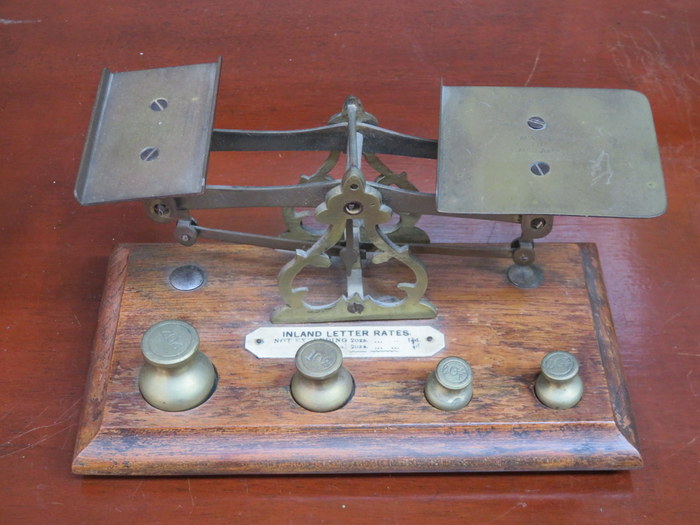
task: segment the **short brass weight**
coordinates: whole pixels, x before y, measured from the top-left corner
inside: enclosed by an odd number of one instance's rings
[[[458,410],[467,406],[471,400],[473,393],[472,381],[473,377],[470,365],[464,360],[458,357],[452,356],[443,359],[439,362],[434,371],[429,374],[424,388],[425,396],[429,403],[437,409],[448,411]]]
[[[177,320],[166,320],[155,324],[148,329],[141,340],[142,351],[145,362],[139,374],[139,388],[144,399],[155,408],[166,411],[182,411],[192,409],[206,401],[213,394],[217,380],[217,373],[211,361],[199,349],[199,336],[194,327],[185,322]]]
[[[535,381],[535,392],[539,400],[548,407],[556,409],[566,409],[574,407],[582,398],[584,391],[583,382],[578,374],[579,364],[575,356],[568,352],[562,351],[549,352],[541,361],[541,372]]]
[[[354,389],[354,378],[342,364],[342,352],[338,345],[329,340],[317,339],[304,343],[296,353],[295,360],[297,370],[292,379],[291,386],[291,393],[297,403],[308,410],[316,412],[327,412],[335,410],[346,404],[352,396]]]

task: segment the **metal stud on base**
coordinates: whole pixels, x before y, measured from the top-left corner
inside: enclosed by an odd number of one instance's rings
[[[538,266],[533,264],[531,265],[512,264],[507,271],[507,277],[510,283],[519,288],[535,288],[541,285],[544,280],[544,271]]]
[[[316,412],[327,412],[338,409],[347,403],[354,391],[354,381],[351,375],[342,364],[342,351],[334,342],[317,338],[302,345],[297,352],[295,359],[297,370],[292,379],[291,386],[291,393],[297,403],[308,410]]]
[[[153,325],[142,337],[142,351],[145,362],[139,374],[139,388],[145,400],[154,407],[166,411],[182,411],[191,409],[201,404],[211,396],[216,386],[217,375],[212,363],[199,349],[199,337],[197,331],[188,323],[177,320],[166,320]]]
[[[201,268],[195,265],[184,265],[176,268],[172,271],[169,277],[170,284],[176,289],[182,291],[191,291],[200,288],[206,281],[206,274]]]
[[[441,410],[452,411],[460,409],[468,405],[472,397],[473,392],[472,381],[473,375],[470,365],[460,357],[447,357],[440,361],[434,371],[429,374],[424,390],[426,398],[431,405]]]
[[[579,364],[575,356],[568,352],[556,351],[546,354],[541,363],[541,372],[535,383],[535,392],[539,400],[548,407],[556,409],[566,409],[574,407],[583,396],[584,388],[582,381],[578,374]]]

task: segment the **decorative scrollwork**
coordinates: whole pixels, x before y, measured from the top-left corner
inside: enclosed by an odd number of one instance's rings
[[[307,250],[297,250],[295,257],[282,268],[278,276],[278,283],[281,295],[286,304],[275,312],[272,317],[273,322],[319,322],[352,320],[430,318],[437,314],[433,305],[423,298],[427,285],[427,273],[421,262],[410,254],[407,247],[398,247],[381,230],[380,226],[392,218],[392,209],[383,203],[379,192],[368,186],[362,173],[358,168],[353,167],[348,170],[340,183],[329,191],[325,201],[316,208],[316,220],[329,226],[313,246]],[[400,283],[396,286],[406,294],[404,298],[378,300],[364,293],[361,286],[352,287],[353,291],[326,305],[312,305],[303,300],[308,291],[306,287],[294,288],[293,283],[298,274],[309,265],[330,267],[330,259],[326,252],[333,247],[346,235],[346,247],[340,252],[348,270],[348,280],[358,277],[351,269],[361,271],[359,256],[348,241],[348,231],[360,231],[360,224],[369,241],[378,250],[373,252],[372,263],[379,264],[394,259],[408,267],[415,274],[415,283]]]
[[[301,240],[314,240],[320,238],[324,231],[316,229],[304,224],[304,220],[315,212],[308,210],[300,210],[290,207],[284,207],[282,210],[282,215],[288,230],[279,237]],[[340,151],[331,151],[326,159],[315,173],[309,176],[305,175],[301,176],[298,184],[303,184],[335,180],[329,174],[338,162],[340,155]]]
[[[430,239],[426,232],[415,226],[421,215],[413,213],[403,212],[398,214],[398,221],[394,224],[385,224],[382,229],[394,242],[403,243],[429,243]],[[292,208],[282,208],[282,213],[287,229],[280,237],[302,240],[314,240],[320,238],[323,231],[308,225],[304,221],[314,213],[310,210],[299,210]],[[395,173],[375,154],[363,153],[363,157],[372,169],[379,173],[374,182],[389,186],[395,186],[401,189],[413,191],[418,191],[416,187],[409,181],[406,172]],[[340,152],[332,150],[321,166],[310,176],[304,175],[300,177],[299,184],[334,180],[330,173],[339,160]],[[359,99],[354,99],[357,109],[357,121],[374,125],[378,125],[378,120],[372,114],[365,111]],[[336,124],[348,121],[348,116],[345,106],[342,111],[334,115],[329,119],[328,124]]]

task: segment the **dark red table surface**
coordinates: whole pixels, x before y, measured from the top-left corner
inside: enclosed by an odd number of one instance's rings
[[[389,2],[238,1],[104,2],[11,0],[0,3],[0,200],[2,204],[0,306],[0,523],[328,523],[351,522],[404,523],[693,523],[700,520],[699,410],[700,381],[698,247],[700,180],[700,4],[695,0],[537,1]],[[670,204],[664,217],[647,220],[561,218],[547,240],[597,242],[646,466],[635,472],[191,478],[82,478],[69,472],[108,255],[117,242],[170,242],[173,228],[148,221],[139,202],[82,208],[71,195],[102,67],[122,71],[214,61],[221,55],[223,64],[215,124],[225,128],[282,129],[321,126],[350,93],[359,96],[384,127],[419,136],[437,137],[440,84],[625,88],[645,92],[653,108]],[[316,154],[216,154],[211,155],[209,182],[245,185],[295,183],[300,173],[312,173],[324,156]],[[517,234],[511,225],[432,218],[423,222],[435,241],[508,241]],[[276,235],[285,228],[275,209],[202,214],[205,220],[233,229]],[[423,191],[435,191],[435,162],[388,158],[392,167],[407,170]]]

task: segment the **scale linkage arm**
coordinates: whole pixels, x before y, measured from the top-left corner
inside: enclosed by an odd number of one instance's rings
[[[199,237],[203,238],[238,244],[257,246],[273,249],[293,251],[299,249],[306,249],[313,245],[315,241],[309,240],[286,239],[281,237],[204,227],[199,225],[192,219],[181,219],[177,222],[175,237],[178,242],[184,245],[193,245]],[[465,243],[405,243],[413,253],[469,257],[512,258],[515,250],[512,245],[505,244]],[[358,252],[363,257],[372,252],[372,247],[362,244]],[[345,244],[339,244],[333,249],[328,251],[333,255],[339,255]]]
[[[189,217],[189,211],[199,209],[256,207],[314,207],[324,200],[328,191],[340,181],[326,181],[304,185],[264,187],[208,186],[202,195],[153,200],[146,206],[152,219],[162,222],[177,219],[176,238],[182,244],[191,245],[200,237],[241,244],[247,244],[285,250],[303,249],[311,246],[313,242],[293,240],[239,232],[201,227]],[[436,200],[434,194],[406,190],[374,183],[367,183],[381,193],[383,201],[395,211],[416,211],[423,215],[455,216],[465,218],[497,221],[521,224],[521,235],[509,245],[460,244],[454,243],[432,244],[406,243],[414,253],[419,253],[475,257],[487,257],[512,258],[518,265],[529,266],[534,263],[534,239],[545,237],[552,229],[553,217],[530,215],[482,215],[447,214],[438,212],[435,206]],[[367,250],[364,246],[362,250],[363,255]]]
[[[340,182],[336,180],[287,186],[231,186],[207,185],[204,194],[179,197],[174,198],[177,209],[184,210],[259,207],[314,207],[323,202],[328,191]],[[413,212],[422,215],[450,216],[468,219],[489,220],[514,223],[520,223],[521,215],[453,214],[439,212],[436,207],[436,194],[406,190],[367,181],[367,184],[381,193],[383,201],[396,212]]]

